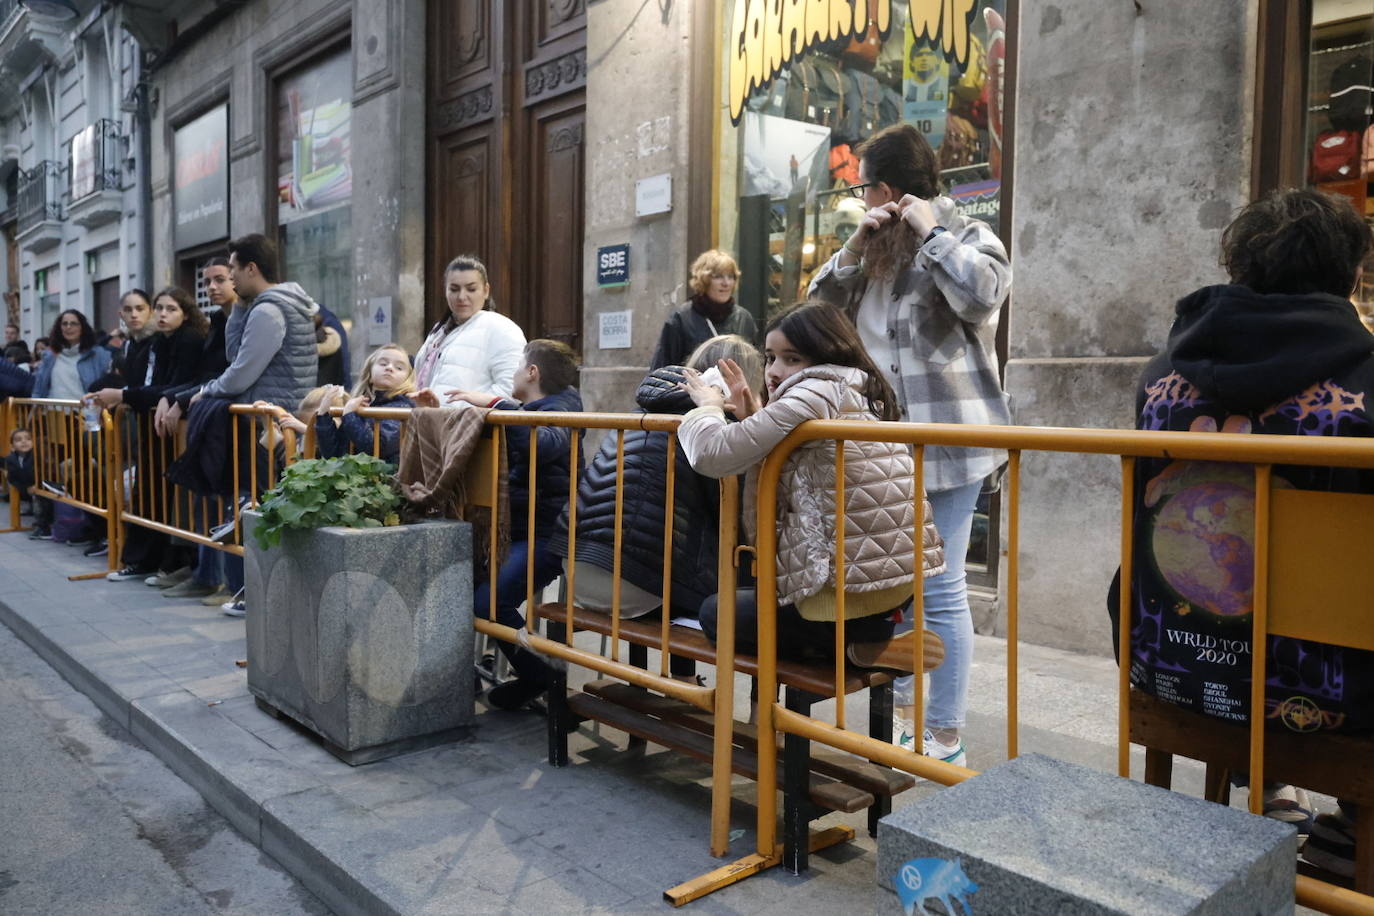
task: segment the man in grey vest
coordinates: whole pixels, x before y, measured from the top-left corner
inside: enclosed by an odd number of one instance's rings
[[[320,308],[296,282],[278,282],[278,260],[275,246],[263,235],[254,233],[231,241],[228,246],[231,275],[239,297],[226,324],[225,336],[229,368],[203,387],[192,402],[206,396],[230,399],[234,402],[250,404],[261,399],[294,412],[302,398],[315,386],[318,364],[314,317]]]

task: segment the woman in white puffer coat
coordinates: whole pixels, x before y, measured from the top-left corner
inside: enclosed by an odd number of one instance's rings
[[[694,471],[716,478],[753,470],[795,428],[810,419],[894,419],[898,409],[891,389],[872,363],[851,324],[831,305],[807,302],[772,320],[765,335],[765,378],[769,392],[768,405],[760,407],[738,369],[729,363],[720,366],[730,388],[730,407],[741,422],[726,423],[723,396],[690,372],[684,386],[699,407],[685,415],[678,438]],[[845,446],[845,609],[847,654],[856,664],[911,669],[910,640],[892,641],[896,619],[892,613],[912,597],[915,574],[914,462],[906,445],[849,441]],[[777,521],[777,645],[779,657],[801,658],[832,655],[836,614],[835,531],[835,441],[821,440],[800,445],[786,460],[779,483]],[[944,570],[943,546],[923,498],[921,574],[927,578]],[[745,652],[754,651],[757,628],[755,590],[742,588],[737,595],[737,645]],[[700,616],[704,631],[715,639],[715,597],[705,601]],[[746,484],[746,524],[751,522],[757,478],[752,472]]]
[[[511,397],[514,373],[519,369],[526,340],[523,331],[511,319],[490,309],[490,287],[486,267],[474,256],[463,255],[451,260],[445,271],[445,295],[450,314],[433,328],[415,358],[416,381],[421,389],[414,399],[419,406],[446,406],[454,392],[481,391],[504,397]]]

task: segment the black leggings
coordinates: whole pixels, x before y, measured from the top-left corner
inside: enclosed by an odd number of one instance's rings
[[[804,618],[793,604],[779,606],[777,614],[777,653],[779,658],[803,661],[834,658],[835,623],[827,621],[815,621]],[[736,589],[736,650],[742,654],[757,654],[757,601],[755,588]],[[881,641],[891,638],[897,623],[890,612],[867,616],[845,619],[845,634],[847,642]],[[704,633],[715,643],[717,636],[717,595],[712,595],[703,602],[699,617]]]

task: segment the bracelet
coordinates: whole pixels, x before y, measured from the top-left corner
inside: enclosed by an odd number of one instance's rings
[[[862,259],[862,252],[854,250],[848,244],[847,240],[842,244],[842,248],[849,253],[857,258]]]
[[[487,409],[493,409],[503,400],[503,396],[497,396],[487,405]]]

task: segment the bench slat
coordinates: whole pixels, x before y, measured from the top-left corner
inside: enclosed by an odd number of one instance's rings
[[[777,665],[778,679],[782,683],[822,697],[833,697],[833,669],[829,664],[814,665],[779,659]],[[700,631],[689,627],[669,626],[669,654],[715,665],[715,645]],[[660,623],[623,618],[619,626],[620,636],[628,642],[662,651]],[[846,671],[844,687],[847,694],[889,682],[893,674],[882,670],[864,669],[849,665]],[[578,607],[574,609],[574,628],[608,636],[611,632],[611,615]],[[535,616],[557,622],[565,622],[567,618],[566,604],[548,603],[536,607]],[[753,677],[757,675],[758,663],[755,657],[736,653],[735,672]],[[943,647],[933,644],[939,637],[926,633],[926,649],[932,659],[943,657]]]
[[[916,780],[909,774],[876,764],[858,757],[813,743],[811,750],[811,771],[839,780],[876,796],[893,796],[913,787]],[[613,680],[599,680],[584,684],[584,691],[643,713],[655,716],[708,736],[713,734],[712,717],[696,707]],[[751,754],[757,752],[757,728],[754,724],[734,722],[734,743]]]
[[[568,706],[577,715],[602,722],[640,738],[709,763],[714,755],[710,737],[663,721],[589,693],[574,693],[568,697]],[[872,794],[841,782],[812,774],[810,780],[809,797],[814,804],[828,810],[854,813],[865,809],[876,802]],[[732,754],[732,771],[756,781],[758,772],[757,755],[737,748]],[[779,785],[783,777],[779,771]]]

